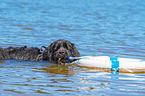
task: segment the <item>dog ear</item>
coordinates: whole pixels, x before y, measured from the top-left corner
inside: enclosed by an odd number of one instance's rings
[[[68,41],[66,44],[67,44],[68,51],[69,50],[70,50],[71,54],[76,57],[79,57],[80,55],[77,49],[74,44]]]
[[[54,44],[52,44],[46,48],[45,49],[43,52],[43,60],[47,60],[51,61],[53,53],[53,50]]]
[[[73,51],[72,52],[73,56],[78,57],[80,57],[80,55],[77,49],[73,43],[72,49]]]

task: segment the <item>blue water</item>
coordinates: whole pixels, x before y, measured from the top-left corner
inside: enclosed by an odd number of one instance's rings
[[[36,47],[47,46],[51,43],[59,39],[65,39],[70,41],[74,43],[82,56],[99,56],[97,55],[114,57],[116,56],[130,58],[145,59],[145,39],[144,41],[145,33],[145,4],[143,0],[0,0],[0,46],[4,48],[11,46],[22,46],[26,45],[29,47]],[[145,73],[138,74],[124,73],[114,74],[107,72],[99,71],[95,69],[83,68],[76,66],[67,66],[59,65],[48,62],[40,62],[17,60],[6,60],[0,62],[0,96],[27,96],[31,95],[40,96],[87,96],[91,95],[92,96],[145,96]]]

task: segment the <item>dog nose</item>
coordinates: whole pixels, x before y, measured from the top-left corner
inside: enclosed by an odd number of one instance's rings
[[[59,54],[63,55],[64,53],[65,55],[65,51],[60,51]]]

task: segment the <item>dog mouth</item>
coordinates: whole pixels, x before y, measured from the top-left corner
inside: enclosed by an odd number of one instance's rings
[[[68,61],[69,63],[68,58],[71,54],[69,51],[69,50],[62,48],[59,49],[59,50],[55,52],[54,57],[54,62],[55,60],[58,64],[63,63],[68,63]]]
[[[69,62],[68,59],[64,58],[58,58],[57,62],[58,64],[67,63]]]

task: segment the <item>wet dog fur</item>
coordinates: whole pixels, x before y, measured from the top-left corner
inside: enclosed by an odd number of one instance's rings
[[[49,61],[54,61],[58,63],[66,63],[71,62],[73,61],[68,61],[68,57],[70,56],[79,57],[80,55],[76,48],[74,44],[66,40],[58,40],[52,43],[47,47],[41,46],[46,49],[43,52],[42,48],[32,47],[28,47],[27,49],[27,46],[21,47],[9,47],[5,49],[1,48],[0,49],[0,60],[17,59],[25,60],[38,61],[46,60]]]

